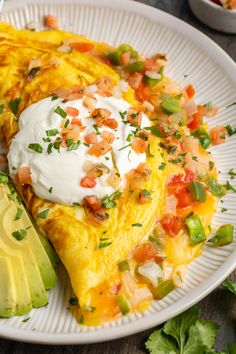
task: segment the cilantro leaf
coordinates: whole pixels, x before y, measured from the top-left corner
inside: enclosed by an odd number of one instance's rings
[[[157,126],[153,126],[149,127],[144,127],[145,130],[151,131],[151,133],[157,137],[163,138],[167,138],[165,137],[167,136],[162,134]]]
[[[9,106],[11,110],[13,113],[14,114],[16,115],[18,113],[18,109],[20,104],[22,100],[21,97],[19,97],[15,99],[10,101],[9,104]]]
[[[223,284],[224,287],[230,291],[235,295],[236,295],[236,283],[230,280],[231,279],[226,279]]]
[[[168,337],[163,335],[163,331],[164,330],[160,329],[151,334],[148,340],[145,344],[146,348],[148,349],[151,354],[178,354],[179,352],[176,346],[175,345]]]
[[[176,317],[170,320],[165,324],[164,329],[164,333],[171,336],[175,338],[177,342],[180,349],[183,348],[184,344],[186,340],[187,334],[188,329],[195,323],[198,317],[199,313],[197,307],[193,307]]]

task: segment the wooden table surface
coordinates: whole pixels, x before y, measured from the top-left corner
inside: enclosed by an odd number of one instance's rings
[[[144,343],[153,329],[125,338],[110,342],[106,342],[92,345],[74,346],[51,346],[35,345],[0,339],[0,354],[39,354],[43,353],[58,354],[141,354],[145,353]],[[229,343],[236,343],[236,296],[219,287],[203,300],[199,304],[202,316],[207,319],[210,319],[218,323],[221,327],[218,334],[217,343],[217,349],[222,349]],[[209,36],[216,42],[236,61],[236,35],[225,35],[210,29],[200,23],[191,12],[189,8],[186,0],[137,0],[170,13],[178,17],[191,24]],[[236,280],[236,275],[231,275],[232,279]]]

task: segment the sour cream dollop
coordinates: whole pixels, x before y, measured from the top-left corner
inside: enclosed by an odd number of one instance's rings
[[[30,168],[32,180],[32,186],[36,195],[43,199],[67,205],[71,205],[82,202],[85,196],[95,195],[100,199],[115,192],[115,188],[107,182],[110,175],[116,167],[120,175],[120,184],[117,188],[124,186],[125,180],[125,176],[130,170],[135,168],[141,163],[146,161],[146,153],[136,153],[129,145],[127,138],[129,134],[135,131],[135,127],[123,123],[119,112],[123,112],[128,111],[131,106],[126,100],[113,97],[104,97],[94,94],[97,101],[96,108],[105,108],[111,112],[111,118],[115,118],[118,124],[118,128],[114,130],[104,126],[98,129],[100,133],[104,130],[111,132],[115,135],[115,139],[112,145],[112,150],[99,158],[88,153],[89,147],[84,144],[84,136],[91,132],[95,132],[94,125],[97,122],[92,118],[88,118],[91,112],[83,103],[83,99],[79,99],[63,103],[63,100],[59,99],[52,100],[52,97],[46,98],[30,106],[23,111],[19,119],[19,131],[13,139],[8,155],[10,175],[14,176],[19,168],[26,166]],[[60,134],[62,126],[66,119],[73,120],[68,114],[66,118],[64,118],[54,111],[58,106],[65,111],[67,107],[73,107],[79,110],[79,118],[85,128],[80,134],[79,139],[81,142],[77,149],[70,151],[66,148],[61,147],[59,151],[53,148],[49,155],[47,151],[50,139],[52,143]],[[108,167],[110,172],[98,177],[94,188],[85,188],[80,185],[81,179],[86,175],[85,170],[85,165],[89,163],[102,163]],[[43,152],[39,153],[29,149],[29,144],[40,144]],[[142,113],[142,122],[141,127],[150,126],[147,116]],[[59,134],[48,138],[45,132],[51,130],[57,130]],[[98,142],[102,140],[101,136],[97,134]]]

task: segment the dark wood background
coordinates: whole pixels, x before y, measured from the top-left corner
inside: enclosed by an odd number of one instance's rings
[[[76,346],[51,346],[35,345],[0,339],[0,354],[40,354],[44,353],[57,354],[135,354],[145,354],[144,343],[153,330],[152,329],[132,336],[114,341],[90,345]],[[236,343],[236,296],[219,287],[203,300],[199,304],[202,316],[207,319],[210,319],[218,323],[221,327],[218,334],[217,343],[217,349],[222,349],[229,343]],[[236,35],[226,35],[212,30],[201,24],[190,11],[187,0],[137,0],[170,13],[186,21],[206,34],[216,42],[236,61]],[[232,279],[236,280],[236,275],[231,275]],[[110,0],[113,1],[120,1],[118,0]]]

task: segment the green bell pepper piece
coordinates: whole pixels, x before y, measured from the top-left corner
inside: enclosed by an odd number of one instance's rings
[[[163,298],[168,295],[171,291],[173,291],[175,287],[172,279],[168,279],[170,280],[167,280],[160,282],[158,286],[153,292],[154,298],[159,300]]]
[[[122,314],[124,315],[128,313],[130,310],[128,303],[124,296],[121,294],[116,297],[116,301]]]
[[[144,83],[145,83],[150,87],[155,87],[163,78],[164,66],[162,66],[159,71],[159,73],[161,76],[161,78],[157,79],[153,79],[147,76],[144,76]]]
[[[205,232],[200,219],[198,215],[192,214],[190,214],[185,220],[185,224],[188,230],[189,234],[192,244],[197,244],[205,240],[206,239]]]
[[[204,202],[206,199],[206,194],[205,189],[203,184],[199,182],[190,182],[188,185],[189,188],[191,193],[192,198],[196,201],[200,202]]]
[[[128,64],[123,67],[124,70],[130,73],[141,72],[144,70],[145,62],[143,61],[136,61],[136,62]]]
[[[166,114],[170,115],[174,113],[178,113],[180,110],[180,104],[179,100],[173,97],[169,97],[162,101],[160,105],[162,109]]]
[[[209,135],[205,129],[201,128],[199,128],[193,132],[193,136],[197,137],[202,148],[207,149],[212,142],[212,141]]]
[[[129,264],[127,260],[124,260],[119,263],[118,264],[118,269],[122,272],[127,271],[125,270],[130,270],[130,268]]]
[[[229,244],[232,243],[233,239],[234,226],[231,224],[224,224],[216,231],[216,235],[211,239],[208,241],[211,243],[215,246],[217,247],[221,247]]]

